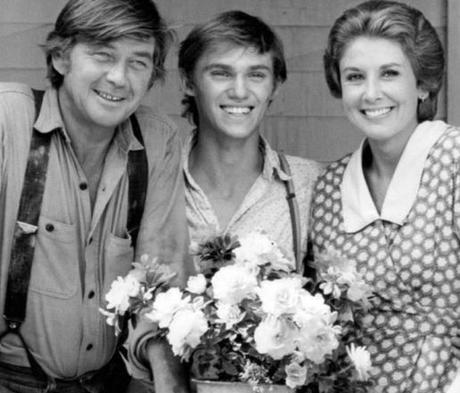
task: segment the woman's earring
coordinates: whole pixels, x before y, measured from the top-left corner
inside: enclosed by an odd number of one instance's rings
[[[419,98],[423,103],[428,97],[428,93],[426,92],[421,93],[419,94]]]

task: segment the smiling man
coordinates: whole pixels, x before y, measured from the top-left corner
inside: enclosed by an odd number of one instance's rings
[[[128,381],[124,365],[117,353],[117,339],[98,309],[105,306],[104,296],[115,277],[128,273],[132,262],[145,253],[171,264],[180,283],[185,277],[184,258],[188,243],[186,227],[179,135],[167,118],[139,104],[153,84],[164,77],[164,63],[171,36],[152,0],[70,0],[61,12],[45,44],[50,85],[43,95],[22,84],[0,83],[0,310],[4,318],[0,322],[0,391],[8,392],[123,392]],[[154,374],[156,391],[182,391],[171,365],[156,356],[168,356],[162,345],[149,339],[154,333],[137,329],[130,338],[128,352],[132,370],[144,362]]]
[[[184,155],[184,165],[187,219],[192,240],[199,241],[205,237],[217,233],[226,233],[242,235],[258,229],[264,231],[285,250],[287,256],[300,262],[306,252],[308,215],[312,186],[321,168],[316,162],[298,157],[287,156],[284,165],[281,158],[261,135],[260,128],[265,115],[286,77],[286,66],[282,43],[272,29],[260,19],[240,11],[230,11],[221,14],[208,22],[195,27],[181,44],[179,55],[179,66],[184,82],[184,116],[189,118],[196,126]],[[300,208],[301,215],[290,214],[288,195]]]

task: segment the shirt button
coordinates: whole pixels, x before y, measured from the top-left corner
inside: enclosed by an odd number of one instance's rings
[[[87,351],[89,351],[93,348],[93,344],[88,344],[86,348]]]
[[[92,289],[90,292],[89,290],[88,297],[90,299],[92,299],[95,295],[95,293]]]
[[[54,225],[49,223],[45,226],[46,231],[51,232],[54,230]]]
[[[86,190],[88,188],[87,183],[83,182],[84,183],[80,183],[79,188],[82,190]]]

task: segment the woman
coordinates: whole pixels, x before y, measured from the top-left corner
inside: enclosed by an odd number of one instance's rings
[[[317,182],[312,209],[312,240],[315,253],[334,248],[346,258],[356,260],[365,278],[373,287],[376,295],[369,315],[365,318],[363,342],[372,353],[377,391],[388,393],[446,392],[452,381],[459,363],[453,352],[452,341],[456,334],[460,315],[460,173],[460,131],[440,121],[433,121],[436,111],[437,96],[442,84],[444,65],[443,49],[434,29],[421,12],[404,4],[384,0],[366,2],[348,10],[336,20],[330,32],[324,59],[327,83],[333,95],[341,99],[346,116],[366,136],[357,151],[330,165]]]

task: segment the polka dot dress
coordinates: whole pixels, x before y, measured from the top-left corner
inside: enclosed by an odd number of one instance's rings
[[[459,238],[460,214],[460,131],[450,127],[433,146],[426,160],[415,202],[402,225],[377,220],[355,233],[346,233],[343,225],[340,186],[350,156],[330,165],[317,183],[312,210],[312,240],[315,253],[328,248],[336,249],[346,258],[356,260],[364,277],[374,288],[376,295],[373,308],[365,320],[365,334],[363,342],[371,352],[377,386],[373,391],[385,393],[441,393],[447,390],[460,363],[451,352],[451,341],[456,327],[460,325],[460,242]]]

